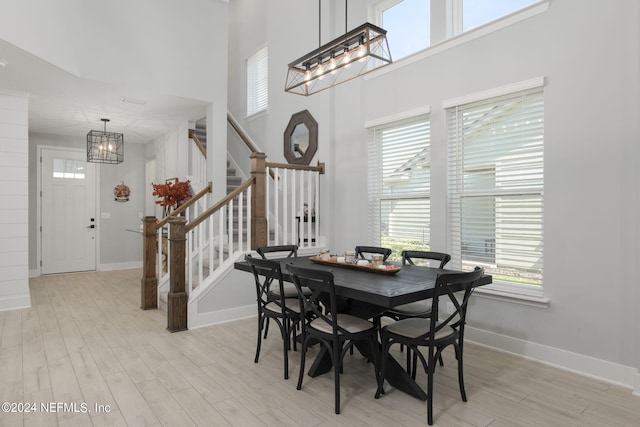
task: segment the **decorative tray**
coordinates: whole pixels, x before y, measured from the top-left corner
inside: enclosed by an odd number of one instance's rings
[[[308,258],[313,262],[320,264],[338,267],[347,268],[363,271],[380,274],[392,275],[395,274],[401,270],[401,267],[389,264],[384,264],[384,268],[372,266],[371,264],[367,265],[360,265],[349,262],[337,262],[337,256],[331,256],[329,260],[322,259],[320,256],[312,256]]]

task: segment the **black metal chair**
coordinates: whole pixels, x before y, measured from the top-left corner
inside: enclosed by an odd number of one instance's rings
[[[335,413],[340,414],[340,374],[343,370],[343,359],[348,350],[357,342],[366,342],[370,345],[376,379],[379,383],[379,354],[378,331],[376,325],[369,321],[352,315],[337,312],[337,301],[332,272],[306,268],[287,264],[286,267],[291,274],[298,292],[301,307],[306,305],[312,313],[312,317],[307,315],[302,332],[301,362],[297,389],[301,390],[304,373],[306,350],[311,338],[320,342],[327,350],[330,355],[334,371],[335,401]],[[308,287],[313,292],[308,296],[303,294],[303,286]]]
[[[284,358],[284,378],[288,380],[288,356],[291,340],[293,340],[295,351],[296,345],[295,327],[301,323],[306,313],[301,311],[297,294],[295,298],[275,299],[271,298],[271,288],[274,281],[279,289],[279,295],[284,294],[282,272],[280,262],[256,258],[246,255],[245,260],[249,265],[253,274],[256,287],[258,315],[258,334],[256,352],[254,362],[258,363],[260,354],[263,330],[265,331],[265,338],[269,320],[273,319],[279,328],[283,342]]]
[[[293,244],[291,245],[286,245],[266,246],[257,248],[256,251],[263,259],[276,258],[288,258],[297,257],[298,246]],[[297,292],[294,285],[292,283],[286,282],[283,287],[284,291],[284,298],[297,298]],[[280,297],[280,289],[271,289],[271,297],[278,300]]]
[[[388,248],[371,246],[364,246],[360,245],[355,247],[355,253],[356,257],[360,259],[371,260],[370,254],[379,254],[383,255],[383,262],[386,261],[391,254],[392,250]]]
[[[432,304],[431,300],[422,300],[398,306],[386,311],[382,316],[391,318],[396,321],[408,318],[429,318],[431,315],[431,308]],[[452,257],[447,253],[428,251],[414,251],[406,250],[402,252],[402,265],[416,265],[431,266],[430,261],[439,261],[437,268],[443,269]],[[414,356],[412,364],[411,357],[411,352],[407,351],[407,370],[415,380],[416,372],[416,363],[417,361]],[[442,360],[440,357],[440,364],[443,365]]]
[[[405,318],[416,317],[426,318],[430,317],[431,309],[431,300],[424,300],[401,305],[387,311],[384,315],[395,320],[401,320]],[[440,261],[437,268],[443,269],[446,264],[450,261],[451,257],[449,254],[439,252],[423,251],[402,251],[402,265],[416,265],[417,260],[431,260]]]
[[[427,420],[429,425],[433,425],[433,379],[436,361],[447,346],[453,346],[458,365],[458,380],[462,400],[467,402],[463,374],[463,363],[464,333],[468,303],[477,281],[484,273],[482,268],[476,267],[474,271],[463,273],[450,273],[442,274],[437,278],[434,293],[431,316],[427,318],[410,318],[390,323],[381,329],[382,353],[381,373],[376,394],[377,399],[384,393],[384,379],[386,371],[386,360],[390,347],[394,344],[404,345],[414,353],[420,360],[427,374]],[[439,313],[440,297],[453,305],[454,309],[445,319],[439,319]],[[464,293],[460,302],[456,295],[460,292]],[[426,356],[420,351],[420,347],[426,347]]]

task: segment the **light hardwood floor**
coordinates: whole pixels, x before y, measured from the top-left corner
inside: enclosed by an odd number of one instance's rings
[[[157,310],[140,310],[140,270],[127,270],[42,277],[30,280],[32,308],[0,313],[0,402],[35,403],[38,411],[29,413],[0,413],[1,426],[298,426],[426,426],[426,408],[424,403],[386,385],[387,394],[378,400],[374,400],[375,382],[371,366],[358,355],[347,356],[342,381],[342,414],[335,416],[333,405],[333,375],[304,379],[302,391],[295,390],[300,353],[291,353],[290,380],[283,380],[281,341],[274,328],[264,342],[260,362],[253,364],[257,326],[255,318],[173,334],[166,331],[166,314]],[[512,355],[469,344],[465,350],[465,375],[468,403],[460,401],[452,350],[445,354],[445,367],[437,367],[434,400],[435,426],[640,426],[640,398],[632,396],[630,390],[556,369]],[[87,409],[88,413],[66,411],[56,404],[76,404],[76,411]],[[43,412],[41,404],[50,405],[61,412]],[[308,356],[310,362],[317,351],[313,348]],[[419,382],[425,383],[424,373],[419,373]],[[248,275],[247,286],[252,286]]]

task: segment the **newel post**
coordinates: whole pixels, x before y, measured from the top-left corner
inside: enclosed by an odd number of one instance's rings
[[[157,235],[156,220],[155,216],[146,216],[143,220],[143,272],[141,282],[141,309],[145,310],[157,308],[157,279],[156,275],[157,270],[156,266],[157,250]]]
[[[168,304],[167,311],[168,318],[167,329],[171,332],[175,332],[187,330],[187,310],[188,296],[185,290],[185,268],[186,246],[186,218],[181,216],[173,217],[169,220],[170,228],[170,235],[169,239],[170,245],[170,288],[167,303]]]
[[[266,213],[265,207],[266,205],[266,196],[265,192],[266,184],[266,156],[264,153],[254,152],[250,154],[251,162],[251,173],[254,179],[252,186],[251,211],[251,248],[254,249],[268,244],[268,235]]]

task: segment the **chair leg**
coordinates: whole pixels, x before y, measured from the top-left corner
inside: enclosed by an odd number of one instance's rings
[[[266,322],[264,329],[264,339],[268,338],[267,337],[269,326],[269,318],[267,318],[265,324]]]
[[[432,351],[430,351],[429,354],[427,372],[428,379],[427,390],[427,416],[429,425],[433,425],[433,376],[435,368],[435,359]]]
[[[389,340],[382,336],[381,339],[382,345],[380,355],[380,363],[379,367],[380,369],[380,373],[378,379],[378,384],[375,396],[375,399],[379,399],[380,395],[385,393],[384,388],[384,381],[386,373],[386,365],[389,349]]]
[[[463,371],[463,355],[462,348],[457,345],[454,345],[455,352],[456,354],[456,358],[458,362],[458,374],[459,386],[462,400],[465,402],[467,401],[466,393],[464,384]]]
[[[304,374],[306,355],[307,343],[307,339],[306,332],[303,328],[302,335],[301,357],[299,375],[297,386],[297,390],[301,390],[302,383]]]
[[[334,371],[334,384],[335,392],[334,390],[335,398],[335,413],[340,415],[340,374],[342,371],[342,364],[341,349],[342,345],[335,345],[335,342],[332,349],[333,353]]]
[[[289,319],[284,318],[283,323],[283,329],[282,333],[283,343],[284,368],[284,378],[285,380],[289,378],[288,369],[288,354],[290,343],[290,332]]]
[[[258,363],[260,354],[262,335],[262,330],[264,326],[264,316],[260,313],[258,313],[258,334],[257,341],[256,352],[254,360],[254,363]]]

